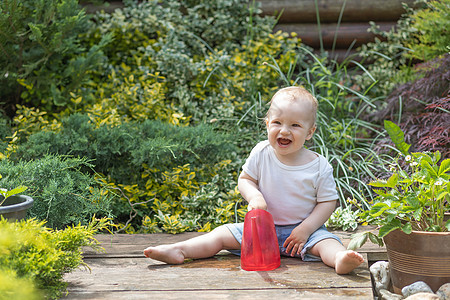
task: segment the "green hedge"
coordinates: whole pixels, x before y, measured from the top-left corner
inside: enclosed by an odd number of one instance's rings
[[[92,123],[87,115],[75,114],[63,119],[60,131],[42,131],[32,135],[19,147],[15,157],[25,160],[33,160],[48,154],[70,155],[76,157],[83,157],[92,163],[95,171],[111,176],[115,180],[125,184],[131,183],[139,179],[144,164],[149,168],[155,168],[159,170],[171,169],[180,165],[189,164],[194,166],[213,165],[224,159],[230,159],[236,151],[232,135],[218,132],[214,125],[203,125],[187,127],[180,127],[158,121],[130,122],[116,126],[102,125],[97,127]]]
[[[16,162],[8,159],[0,160],[0,172],[2,176],[0,183],[1,188],[11,189],[18,186],[23,185],[28,187],[27,194],[33,198],[34,202],[28,213],[28,217],[34,217],[40,220],[45,220],[48,226],[61,229],[72,224],[88,224],[94,215],[112,217],[112,209],[111,204],[112,194],[105,195],[103,189],[107,189],[91,175],[81,170],[93,168],[86,158],[73,158],[61,156],[43,155],[42,157],[27,161],[21,160]]]

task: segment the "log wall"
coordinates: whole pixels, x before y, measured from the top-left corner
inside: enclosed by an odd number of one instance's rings
[[[260,0],[257,2],[261,3],[262,15],[271,15],[279,17],[279,21],[275,29],[290,32],[296,32],[303,42],[317,50],[320,50],[320,37],[316,11],[318,10],[320,22],[320,30],[324,50],[330,50],[333,46],[336,33],[337,35],[335,45],[336,52],[345,53],[351,45],[353,49],[362,44],[370,42],[374,40],[375,36],[367,31],[370,26],[368,21],[375,21],[382,31],[388,31],[396,25],[397,21],[405,11],[402,4],[405,3],[409,6],[414,6],[414,0],[301,0]],[[338,23],[342,8],[344,8],[340,23]]]
[[[274,30],[276,31],[280,30],[288,32],[296,32],[305,44],[310,46],[317,50],[320,50],[320,37],[316,11],[316,2],[319,14],[320,22],[320,30],[324,49],[328,50],[332,48],[336,33],[337,34],[335,46],[336,52],[346,52],[353,43],[353,49],[360,45],[374,40],[374,35],[368,32],[369,25],[369,21],[374,21],[379,25],[381,30],[387,31],[396,25],[396,22],[405,11],[401,3],[405,3],[409,6],[413,6],[415,0],[305,0],[257,0],[261,5],[262,15],[270,15],[279,17],[279,21]],[[105,7],[97,7],[90,4],[85,5],[89,13],[101,8],[108,12],[111,12],[115,9],[123,6],[122,1],[109,1],[109,6]],[[338,22],[341,11],[344,6],[344,8],[340,25]]]

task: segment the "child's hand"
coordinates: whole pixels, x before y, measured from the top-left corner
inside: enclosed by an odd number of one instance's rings
[[[302,250],[309,236],[303,232],[299,226],[295,227],[297,228],[294,228],[290,235],[285,241],[283,245],[286,249],[286,253],[290,254],[292,257],[296,254],[300,255],[300,253]]]
[[[259,197],[256,197],[249,201],[248,207],[248,211],[250,211],[254,209],[261,209],[265,210],[267,209],[267,205],[264,199]]]

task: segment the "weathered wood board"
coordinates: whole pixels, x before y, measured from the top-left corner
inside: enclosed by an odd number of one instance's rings
[[[245,271],[240,268],[240,259],[233,255],[218,255],[213,258],[189,261],[182,265],[168,265],[144,258],[92,258],[85,261],[92,270],[80,269],[67,275],[65,279],[70,283],[66,299],[137,299],[149,297],[163,299],[190,299],[194,297],[202,299],[239,298],[249,297],[258,294],[260,299],[272,299],[279,296],[286,298],[299,298],[306,299],[307,297],[341,299],[347,299],[350,295],[356,299],[372,299],[372,292],[369,272],[366,265],[356,269],[352,275],[336,275],[334,270],[319,262],[315,263],[307,263],[297,259],[283,257],[281,265],[278,269],[272,271],[252,272]]]
[[[384,21],[390,21],[397,20],[405,11],[402,4],[405,3],[409,6],[414,6],[414,0],[318,0],[316,5],[316,1],[312,0],[257,0],[261,5],[262,15],[273,15],[278,16],[281,12],[280,23],[317,23],[317,18],[316,9],[318,9],[321,23],[328,23],[337,22],[343,6],[342,22],[347,22]]]
[[[212,258],[186,261],[183,265],[169,265],[143,257],[142,250],[147,246],[180,241],[196,236],[202,233],[185,233],[176,235],[164,234],[116,235],[98,235],[97,239],[101,242],[105,252],[99,253],[85,248],[85,262],[91,269],[81,268],[65,275],[65,280],[69,283],[67,299],[193,299],[271,299],[279,297],[290,299],[373,299],[370,275],[368,270],[367,259],[369,253],[383,254],[383,248],[369,244],[361,251],[366,258],[366,262],[349,275],[336,275],[334,270],[319,262],[306,262],[292,258],[282,258],[280,267],[276,270],[264,272],[248,272],[240,269],[240,259],[224,250]],[[343,239],[344,244],[348,244],[350,233],[334,232]]]
[[[95,236],[105,250],[104,252],[98,252],[86,247],[84,251],[84,258],[115,257],[143,257],[143,251],[146,247],[172,243],[184,240],[203,234],[204,233],[192,232],[188,232],[176,235],[168,234],[135,234],[131,235],[123,234],[117,234],[113,235],[109,234],[102,234]],[[362,253],[366,253],[369,261],[384,260],[386,259],[386,249],[374,244],[369,241],[361,249],[357,250]],[[355,232],[333,231],[342,241],[346,248],[352,236]],[[367,226],[369,227],[359,227],[356,232],[374,230],[374,227]]]
[[[368,22],[364,23],[345,23],[338,25],[337,23],[321,24],[320,29],[320,34],[322,39],[323,47],[326,49],[331,49],[335,43],[335,49],[347,49],[353,43],[353,49],[355,49],[363,44],[373,41],[376,35],[368,31],[371,25]],[[320,49],[319,28],[317,24],[309,23],[302,23],[298,24],[279,24],[275,26],[274,31],[280,30],[289,33],[295,32],[301,39],[303,43],[316,49]],[[389,31],[396,26],[396,22],[378,22],[377,25],[381,31]]]

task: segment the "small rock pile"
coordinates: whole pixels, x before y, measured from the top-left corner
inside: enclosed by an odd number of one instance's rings
[[[402,296],[391,292],[392,287],[389,268],[389,263],[385,261],[378,261],[369,268],[374,280],[374,286],[377,297],[378,300],[399,300],[403,299],[408,300],[450,300],[450,283],[447,283],[441,286],[435,294],[432,290],[424,281],[419,281],[407,286],[402,289]]]

